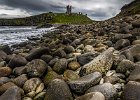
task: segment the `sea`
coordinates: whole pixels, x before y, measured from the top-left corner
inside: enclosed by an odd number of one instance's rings
[[[44,34],[48,34],[47,33],[54,30],[55,28],[56,27],[46,28],[40,28],[38,29],[34,26],[0,26],[0,45],[7,45],[12,46],[10,45],[18,44],[22,42],[28,41],[28,38],[33,37],[40,37]]]

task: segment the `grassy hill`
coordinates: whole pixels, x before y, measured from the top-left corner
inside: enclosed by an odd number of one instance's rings
[[[140,0],[134,0],[134,1],[129,4],[128,4],[123,7],[122,6],[121,13],[117,15],[120,16],[127,16],[131,15],[140,14]]]
[[[53,13],[49,12],[51,13],[46,13],[34,16],[23,18],[7,19],[0,19],[0,26],[9,26],[7,25],[19,26],[23,25],[25,26],[38,25],[42,25],[47,23],[54,24],[87,24],[92,23],[92,20],[85,15],[78,14],[74,13],[70,15],[68,15],[64,13]]]

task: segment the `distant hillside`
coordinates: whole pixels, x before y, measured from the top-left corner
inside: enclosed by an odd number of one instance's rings
[[[140,0],[134,0],[134,1],[129,4],[128,4],[123,7],[122,8],[120,14],[117,15],[120,16],[127,16],[136,14],[140,14]]]
[[[51,13],[46,13],[34,16],[23,18],[7,19],[0,19],[0,26],[7,26],[11,25],[16,26],[22,25],[27,26],[35,25],[33,26],[42,25],[47,23],[54,24],[87,24],[92,23],[92,20],[85,15],[78,14],[74,13],[70,15],[66,15],[65,13],[53,13],[49,12]]]

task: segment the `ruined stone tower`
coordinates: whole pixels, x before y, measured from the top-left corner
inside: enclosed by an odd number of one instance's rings
[[[65,8],[67,8],[66,14],[68,14],[68,15],[72,13],[72,6],[69,5]]]

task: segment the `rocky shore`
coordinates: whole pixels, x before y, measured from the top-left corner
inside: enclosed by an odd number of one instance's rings
[[[44,35],[38,41],[38,39],[33,42],[24,42],[13,46],[13,50],[7,46],[1,46],[0,49],[0,100],[140,100],[140,48],[140,15],[134,15],[120,18],[116,18],[101,22],[95,22],[89,25],[82,25],[76,26],[66,25],[58,26],[59,30],[54,31]]]

